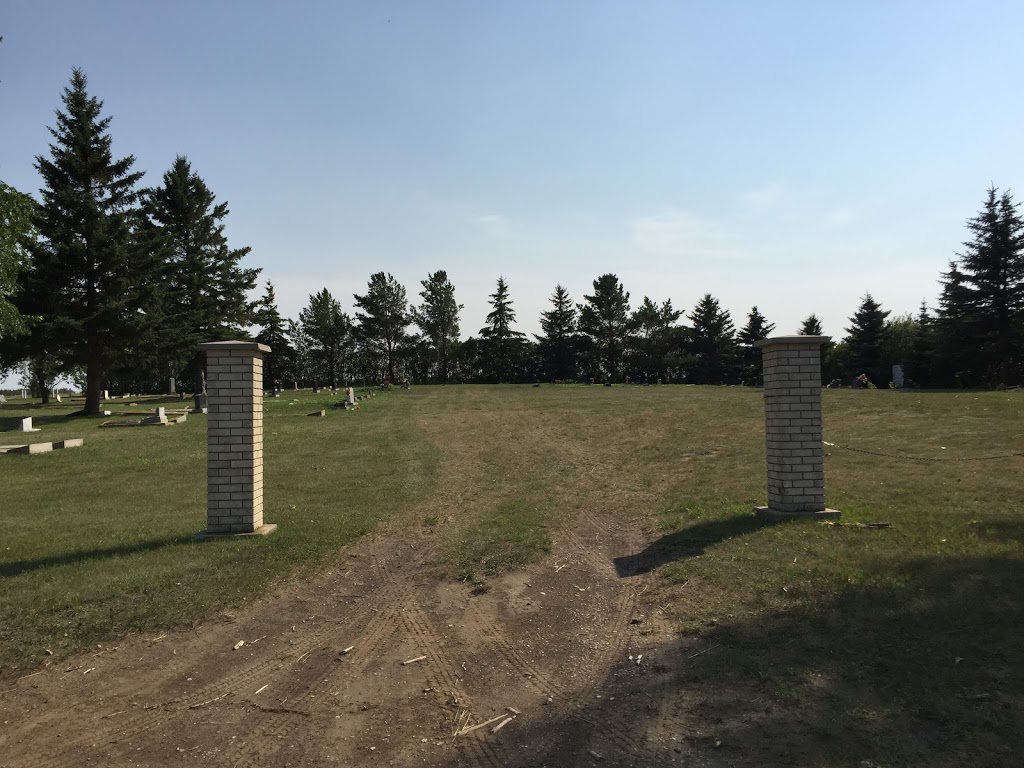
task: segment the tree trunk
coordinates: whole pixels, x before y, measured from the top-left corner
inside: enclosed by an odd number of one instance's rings
[[[100,388],[102,373],[102,367],[98,359],[94,356],[90,356],[86,366],[86,394],[85,403],[83,411],[85,415],[100,415],[101,411],[101,392]]]
[[[50,382],[46,378],[41,371],[35,377],[34,385],[38,392],[41,399],[41,403],[46,406],[50,401]]]

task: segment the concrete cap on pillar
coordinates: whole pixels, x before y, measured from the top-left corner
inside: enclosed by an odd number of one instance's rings
[[[272,349],[265,344],[249,341],[222,341],[218,342],[205,342],[197,345],[198,349],[206,352],[229,351],[242,350],[263,353],[269,353]]]
[[[779,336],[762,339],[754,342],[753,346],[759,348],[772,345],[783,344],[805,344],[809,346],[819,346],[830,341],[832,337],[826,336],[793,335],[789,336]]]

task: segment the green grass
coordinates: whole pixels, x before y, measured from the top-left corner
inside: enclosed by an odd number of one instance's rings
[[[85,447],[41,456],[0,456],[3,528],[0,563],[0,677],[19,676],[43,661],[47,648],[59,656],[131,632],[190,625],[325,565],[342,545],[379,526],[395,530],[410,527],[435,538],[440,576],[475,581],[532,562],[551,550],[552,534],[583,510],[616,516],[649,531],[657,577],[643,599],[672,619],[684,647],[713,650],[688,659],[673,684],[681,710],[711,725],[725,746],[762,736],[762,764],[859,766],[1011,764],[1024,746],[1018,723],[1024,702],[1024,610],[1024,457],[955,461],[1024,451],[1024,393],[918,393],[826,391],[824,400],[828,505],[843,511],[842,522],[890,522],[889,529],[870,530],[805,523],[767,525],[749,515],[752,507],[765,502],[762,401],[756,389],[701,387],[421,387],[377,396],[355,413],[329,410],[326,419],[305,416],[330,402],[326,395],[266,401],[266,519],[281,526],[270,538],[193,543],[190,536],[204,526],[204,418],[167,428],[99,429],[97,420],[67,418],[70,407],[28,408],[15,402],[0,408],[0,429],[13,429],[16,417],[33,414],[45,440],[85,436]],[[7,432],[0,442],[17,442],[20,434]]]

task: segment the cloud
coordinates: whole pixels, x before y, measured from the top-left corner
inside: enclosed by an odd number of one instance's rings
[[[764,211],[776,208],[782,202],[786,192],[785,185],[775,182],[750,190],[743,195],[743,198],[749,206],[755,209]]]
[[[852,205],[835,207],[827,213],[824,218],[824,224],[829,227],[837,227],[845,225],[854,221],[858,216],[858,210]]]
[[[743,255],[736,247],[734,236],[724,230],[715,222],[688,211],[673,208],[653,215],[635,219],[630,222],[633,244],[643,253],[656,256],[716,258],[729,259],[739,258]]]

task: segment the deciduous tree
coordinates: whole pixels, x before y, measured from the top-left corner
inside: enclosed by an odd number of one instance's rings
[[[642,303],[630,317],[628,339],[632,376],[644,380],[668,380],[667,370],[681,341],[680,330],[676,324],[683,313],[674,309],[670,299],[659,305],[645,295]]]
[[[27,330],[26,320],[11,299],[17,291],[19,274],[27,268],[31,249],[35,239],[35,228],[33,223],[36,207],[35,201],[29,196],[0,181],[0,341],[22,334]]]
[[[351,318],[343,312],[340,304],[325,287],[320,293],[311,295],[308,306],[300,312],[299,321],[300,331],[299,346],[307,367],[306,374],[316,382],[328,384],[333,387],[338,386],[345,373],[346,366],[354,350],[353,328]]]

